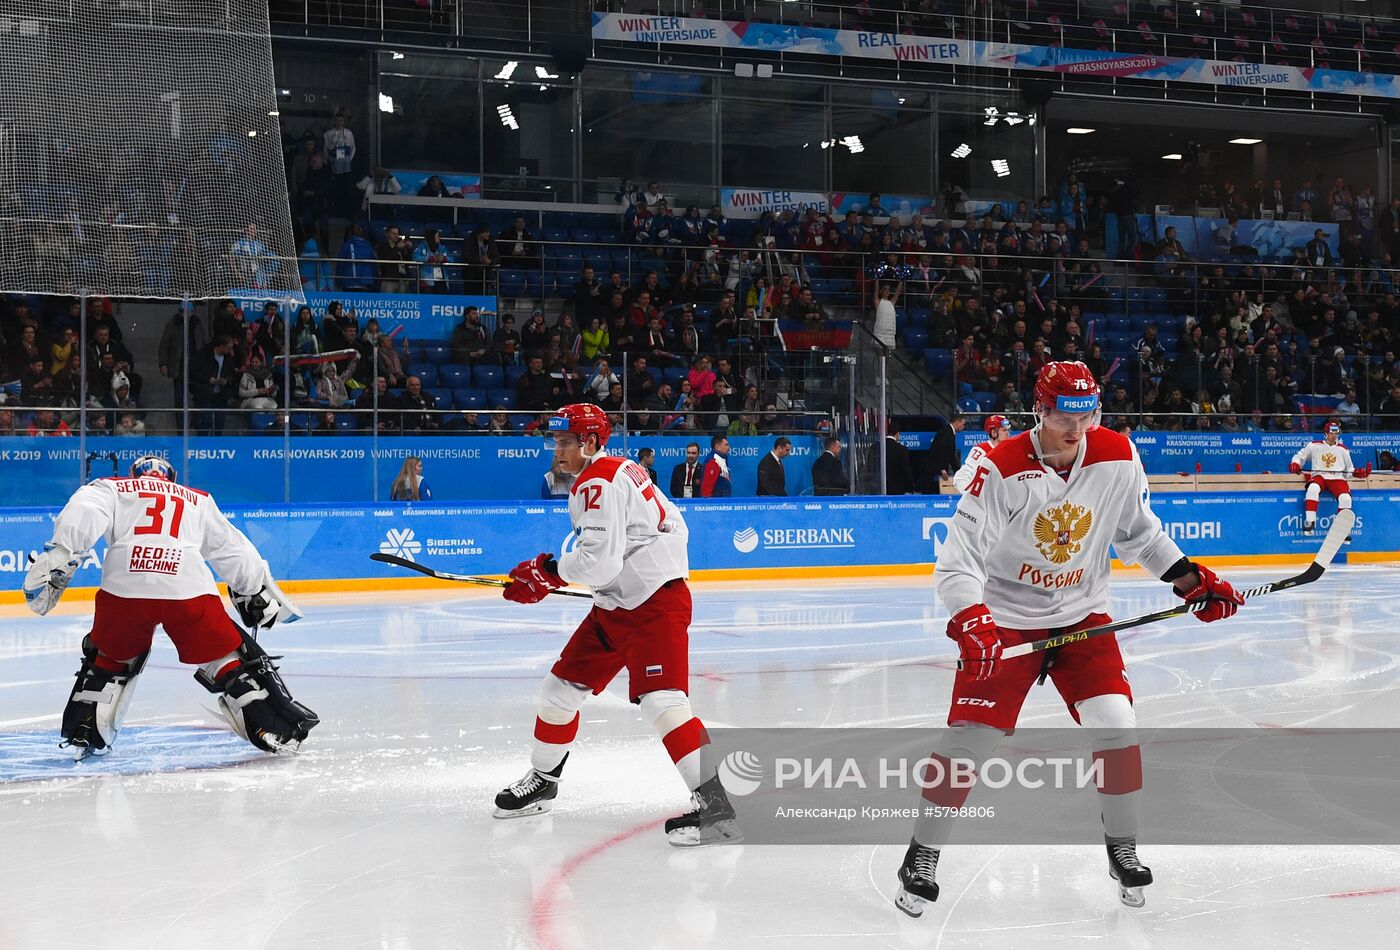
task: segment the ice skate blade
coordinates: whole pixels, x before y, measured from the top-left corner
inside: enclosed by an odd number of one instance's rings
[[[1120,884],[1118,888],[1120,901],[1126,906],[1133,908],[1142,908],[1145,904],[1145,897],[1142,891],[1142,887],[1126,887]]]
[[[80,762],[92,758],[104,756],[110,754],[112,748],[110,745],[98,750],[89,746],[81,746],[75,745],[71,747],[72,758],[76,762]]]
[[[928,900],[905,890],[902,885],[896,894],[894,902],[896,907],[901,911],[912,918],[921,918]]]
[[[733,820],[722,820],[715,823],[703,831],[697,827],[688,827],[676,829],[668,834],[668,841],[672,846],[680,848],[693,848],[724,844],[736,844],[743,841],[743,834]]]
[[[518,809],[504,809],[498,806],[494,807],[493,817],[497,819],[508,819],[528,817],[538,815],[549,811],[552,805],[552,799],[529,804]]]

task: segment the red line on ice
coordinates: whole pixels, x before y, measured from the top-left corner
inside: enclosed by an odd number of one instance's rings
[[[560,950],[567,945],[560,942],[555,932],[555,897],[579,869],[607,851],[663,824],[666,819],[657,819],[636,826],[595,844],[569,858],[555,870],[543,887],[539,889],[530,909],[530,925],[544,950]]]
[[[1334,893],[1326,896],[1330,898],[1344,898],[1376,896],[1394,893],[1400,893],[1400,886],[1385,887],[1366,890]]]

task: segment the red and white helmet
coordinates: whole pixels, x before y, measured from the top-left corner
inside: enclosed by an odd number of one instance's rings
[[[1324,427],[1324,432],[1326,437],[1334,437],[1339,438],[1341,430],[1340,423],[1334,420],[1326,423]]]
[[[1011,425],[1009,420],[1005,415],[995,414],[988,417],[985,421],[984,426],[984,430],[988,435],[992,435],[1002,429],[1010,429]]]
[[[145,455],[134,460],[129,470],[129,477],[135,478],[148,477],[155,477],[164,479],[172,483],[176,481],[176,471],[169,461],[162,457],[153,455]]]
[[[600,447],[605,445],[611,433],[611,425],[607,413],[597,405],[576,403],[563,406],[550,418],[548,428],[551,433],[563,431],[573,432],[583,441],[588,434],[596,435]]]
[[[1090,428],[1097,427],[1101,415],[1100,388],[1091,371],[1084,364],[1077,362],[1058,361],[1049,363],[1041,369],[1034,388],[1035,409],[1038,417],[1049,410],[1072,415],[1092,414]]]

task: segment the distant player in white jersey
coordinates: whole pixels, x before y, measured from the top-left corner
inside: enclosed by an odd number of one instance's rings
[[[952,479],[959,492],[965,491],[979,463],[990,454],[993,449],[1011,436],[1012,431],[1008,417],[996,413],[985,420],[984,429],[988,436],[987,440],[979,443],[970,450],[967,458]]]
[[[1099,386],[1085,365],[1058,361],[1044,366],[1034,387],[1036,427],[1001,443],[977,466],[957,506],[933,576],[937,595],[952,615],[946,633],[959,645],[960,665],[955,675],[945,738],[933,758],[942,759],[944,782],[932,782],[923,794],[929,805],[961,809],[971,789],[953,782],[949,760],[983,762],[1014,727],[1031,685],[1048,675],[1076,722],[1091,729],[1095,758],[1103,763],[1099,795],[1111,876],[1119,881],[1120,899],[1131,906],[1142,906],[1141,888],[1153,879],[1136,855],[1141,772],[1131,691],[1116,638],[1110,634],[1001,662],[1003,644],[1015,645],[1108,622],[1109,544],[1123,562],[1136,563],[1169,584],[1187,601],[1210,601],[1194,616],[1208,622],[1233,615],[1243,600],[1226,581],[1184,557],[1149,506],[1146,476],[1135,448],[1128,438],[1100,426]],[[934,871],[951,831],[951,819],[926,815],[918,820],[899,875],[898,908],[916,918],[939,893]]]
[[[1301,474],[1305,465],[1310,470],[1306,479],[1304,533],[1311,533],[1315,527],[1321,491],[1325,488],[1336,498],[1339,511],[1352,509],[1351,495],[1347,479],[1348,475],[1365,479],[1373,470],[1369,463],[1363,468],[1354,467],[1349,451],[1340,441],[1340,423],[1330,420],[1324,427],[1324,440],[1309,442],[1295,454],[1290,465],[1290,473]]]
[[[701,721],[692,713],[688,696],[688,631],[692,609],[688,584],[688,530],[679,510],[638,463],[603,452],[611,430],[606,412],[592,404],[569,404],[549,420],[559,469],[576,476],[568,499],[575,544],[559,557],[546,553],[516,566],[503,596],[514,602],[531,605],[569,582],[593,588],[594,604],[545,678],[540,693],[529,771],[497,795],[495,817],[505,818],[536,814],[549,809],[580,722],[579,710],[586,697],[600,693],[623,667],[628,671],[630,699],[651,723],[692,794],[693,811],[665,822],[670,844],[687,847],[742,840],[710,754],[709,738]]]
[[[223,714],[239,734],[267,752],[295,752],[319,719],[311,710],[292,699],[270,658],[252,637],[240,630],[222,606],[207,560],[229,585],[231,600],[245,624],[258,630],[302,616],[274,582],[267,565],[247,537],[229,523],[209,493],[177,484],[175,470],[163,457],[142,456],[131,465],[129,477],[98,479],[77,490],[55,520],[53,537],[35,559],[24,582],[26,600],[32,611],[43,616],[56,604],[88,551],[103,537],[108,543],[92,627],[82,645],[83,661],[62,719],[61,734],[76,758],[110,752],[159,624],[175,645],[181,662],[197,666],[195,680],[217,696]]]

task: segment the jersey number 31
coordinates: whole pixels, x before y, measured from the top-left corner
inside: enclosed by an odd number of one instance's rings
[[[177,496],[168,496],[153,492],[139,492],[138,497],[152,500],[145,512],[146,520],[135,527],[132,532],[137,535],[165,534],[165,512],[167,501],[171,502],[173,509],[170,518],[170,528],[167,536],[178,538],[183,515],[184,503],[183,499]]]

